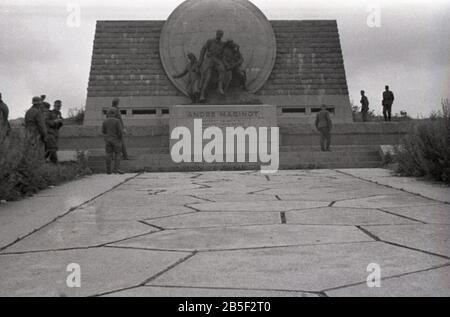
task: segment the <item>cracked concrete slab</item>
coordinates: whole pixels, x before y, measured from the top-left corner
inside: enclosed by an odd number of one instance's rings
[[[372,241],[372,239],[354,227],[345,227],[341,226],[327,227],[323,226],[273,225],[265,225],[263,226],[248,226],[209,228],[186,229],[161,231],[148,236],[139,237],[112,244],[115,246],[122,246],[140,248],[195,251],[199,251],[229,249],[257,248],[292,245],[299,245]]]
[[[224,227],[237,226],[257,225],[280,224],[281,221],[279,213],[260,213],[256,212],[250,213],[221,212],[222,213],[212,212],[199,212],[195,214],[188,214],[168,217],[155,219],[148,219],[146,222],[165,229],[186,228]]]
[[[406,224],[416,224],[418,222],[386,213],[376,209],[340,208],[326,207],[324,208],[320,208],[308,210],[303,210],[286,212],[286,220],[287,224],[313,224],[336,225],[378,225],[389,224],[393,225]]]
[[[193,209],[183,206],[174,205],[174,206],[161,203],[155,204],[149,204],[145,206],[116,206],[112,203],[105,204],[103,203],[96,203],[74,211],[65,217],[60,221],[67,222],[94,221],[127,221],[134,220],[136,221],[149,218],[168,216],[183,214],[192,212]]]
[[[123,291],[107,295],[105,297],[241,297],[239,298],[256,297],[260,298],[269,297],[318,297],[318,295],[313,293],[300,292],[267,290],[249,290],[229,289],[225,289],[182,287],[176,286],[168,287],[146,286]]]
[[[18,238],[23,237],[60,216],[66,213],[72,208],[76,207],[113,188],[128,179],[137,175],[135,174],[127,174],[125,175],[112,175],[109,177],[106,175],[96,175],[90,176],[43,191],[39,195],[17,202],[10,202],[0,205],[0,248],[12,243]]]
[[[408,217],[419,220],[426,223],[435,224],[450,224],[450,205],[446,204],[440,204],[436,205],[424,206],[415,207],[417,206],[403,207],[389,207],[383,209],[399,215]]]
[[[174,285],[200,287],[211,287],[298,290],[319,291],[340,286],[366,281],[368,275],[367,266],[371,263],[378,263],[383,271],[383,277],[410,272],[444,264],[447,260],[434,256],[390,245],[380,242],[361,243],[305,246],[251,250],[246,250],[200,253],[152,281],[148,285]]]
[[[0,296],[90,296],[123,288],[135,286],[165,269],[187,255],[179,252],[173,252],[103,248],[98,249],[76,250],[52,252],[44,252],[14,255],[0,255],[0,265],[2,272],[2,277],[0,281]],[[65,282],[70,273],[67,270],[67,266],[72,263],[79,264],[81,272],[81,288],[69,288]],[[129,267],[132,262],[132,269]]]
[[[135,221],[96,221],[68,222],[58,221],[49,225],[38,232],[18,242],[4,251],[8,253],[36,251],[41,250],[51,250],[90,247],[101,245],[157,231],[157,229]]]
[[[109,293],[113,296],[312,296],[323,295],[322,291],[328,290],[327,295],[388,296],[402,294],[448,296],[448,269],[436,268],[450,263],[448,205],[335,170],[313,170],[309,171],[280,171],[276,174],[264,175],[257,171],[132,174],[123,176],[92,176],[84,181],[65,184],[18,203],[0,204],[0,241],[11,245],[0,254],[0,294],[26,296],[32,295],[73,296]],[[380,263],[384,292],[365,289],[369,263]],[[68,289],[64,283],[69,273],[65,270],[69,263],[80,263],[82,271],[82,289]],[[386,173],[375,170],[376,177],[383,178]],[[405,278],[411,275],[418,280],[412,282]],[[378,237],[389,242],[377,241]]]
[[[328,206],[330,202],[326,201],[302,201],[267,201],[245,202],[218,202],[204,203],[192,204],[192,206],[201,211],[206,211],[243,212],[282,212],[291,210],[304,209],[308,209],[318,207],[323,207]]]
[[[336,202],[335,207],[371,208],[401,207],[412,206],[426,206],[430,205],[437,204],[436,201],[410,194],[404,193],[399,193],[396,195],[380,195],[362,198],[352,199]]]
[[[382,280],[379,288],[369,288],[366,284],[342,288],[332,291],[326,292],[327,295],[337,297],[347,297],[351,296],[366,297],[450,297],[450,266],[438,268],[400,276]]]
[[[414,225],[394,226],[387,226],[365,227],[364,228],[383,240],[426,251],[450,257],[450,225],[441,225],[419,224]]]

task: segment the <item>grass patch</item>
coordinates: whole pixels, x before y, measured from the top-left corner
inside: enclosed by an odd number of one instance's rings
[[[24,127],[14,128],[7,137],[6,132],[0,125],[0,200],[6,200],[8,201],[17,200],[34,194],[40,190],[69,181],[90,173],[86,160],[81,154],[76,162],[69,162],[56,165],[44,162],[38,153],[33,153],[30,149],[26,147]]]
[[[398,164],[396,169],[398,173],[405,176],[426,177],[433,180],[444,182],[450,185],[450,117],[449,115],[450,107],[448,99],[442,102],[442,110],[432,115],[428,120],[423,120],[414,126],[409,134],[403,138],[401,144],[396,151]]]

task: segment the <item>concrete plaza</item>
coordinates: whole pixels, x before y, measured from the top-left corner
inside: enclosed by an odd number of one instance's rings
[[[356,169],[352,170],[310,170],[284,171],[271,175],[264,175],[259,172],[219,172],[132,174],[111,176],[94,175],[44,191],[33,197],[17,202],[0,204],[0,296],[240,296],[450,296],[450,188],[411,179],[393,177],[385,169]],[[69,274],[67,265],[77,263],[81,270],[81,287],[69,288],[65,282]],[[381,288],[371,288],[367,286],[368,267],[372,262],[380,266]]]

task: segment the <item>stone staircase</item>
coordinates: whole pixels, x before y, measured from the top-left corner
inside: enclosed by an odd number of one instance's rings
[[[331,152],[321,152],[319,147],[315,146],[304,146],[297,145],[293,146],[280,146],[280,169],[315,169],[338,168],[361,168],[380,167],[382,161],[380,151],[380,146],[374,145],[369,146],[361,145],[337,145],[333,147]],[[151,172],[188,171],[227,170],[249,170],[260,169],[260,165],[253,163],[215,163],[211,164],[201,163],[185,163],[177,164],[172,161],[168,148],[128,148],[130,160],[122,162],[121,168],[125,171],[130,172],[144,171]],[[89,152],[89,165],[94,172],[105,172],[104,153],[104,149],[91,149]]]

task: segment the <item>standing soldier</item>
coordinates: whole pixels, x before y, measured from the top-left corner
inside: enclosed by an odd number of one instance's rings
[[[44,146],[47,141],[47,133],[44,116],[41,109],[41,97],[33,97],[32,102],[32,107],[26,112],[25,117],[26,138],[25,139],[25,153],[24,158],[29,159],[32,161],[38,161],[43,160],[45,155],[44,150]]]
[[[365,96],[365,92],[363,89],[361,92],[361,99],[360,104],[361,102],[361,108],[362,118],[363,122],[367,122],[368,120],[369,102],[368,98]]]
[[[59,130],[63,125],[63,121],[61,113],[61,109],[62,103],[59,99],[54,102],[53,110],[47,112],[46,123],[48,137],[46,145],[46,159],[49,159],[51,163],[57,164],[58,160],[57,155],[59,135]]]
[[[391,121],[392,110],[392,106],[395,98],[393,92],[389,90],[389,86],[385,86],[385,90],[383,93],[383,99],[382,103],[383,107],[383,113],[385,121]]]
[[[112,102],[112,106],[116,111],[116,117],[119,121],[122,128],[123,134],[127,133],[126,132],[123,121],[119,106],[120,102],[120,99],[118,98],[114,98]],[[123,139],[122,142],[122,156],[124,160],[129,160],[129,158],[127,152],[126,144],[125,143]]]
[[[322,105],[321,110],[321,111],[317,113],[315,123],[316,128],[320,133],[320,140],[321,150],[324,151],[330,151],[331,137],[332,122],[330,116],[330,115],[325,105]]]
[[[41,100],[41,108],[44,113],[45,113],[45,112],[50,110],[50,105],[49,103],[45,101],[46,97],[46,95],[42,95],[40,96]]]
[[[2,94],[0,92],[0,116],[1,114],[0,120],[4,121],[3,122],[3,126],[5,127],[6,131],[5,135],[8,136],[10,132],[11,129],[10,126],[8,119],[9,115],[9,109],[7,105],[3,102],[2,98]]]
[[[103,122],[102,131],[104,138],[105,142],[106,162],[106,168],[107,174],[111,174],[111,172],[122,174],[124,173],[120,169],[120,161],[122,149],[123,133],[122,125],[117,117],[116,110],[115,108],[110,108],[107,113],[107,119]],[[111,169],[111,165],[113,162],[113,169]]]

